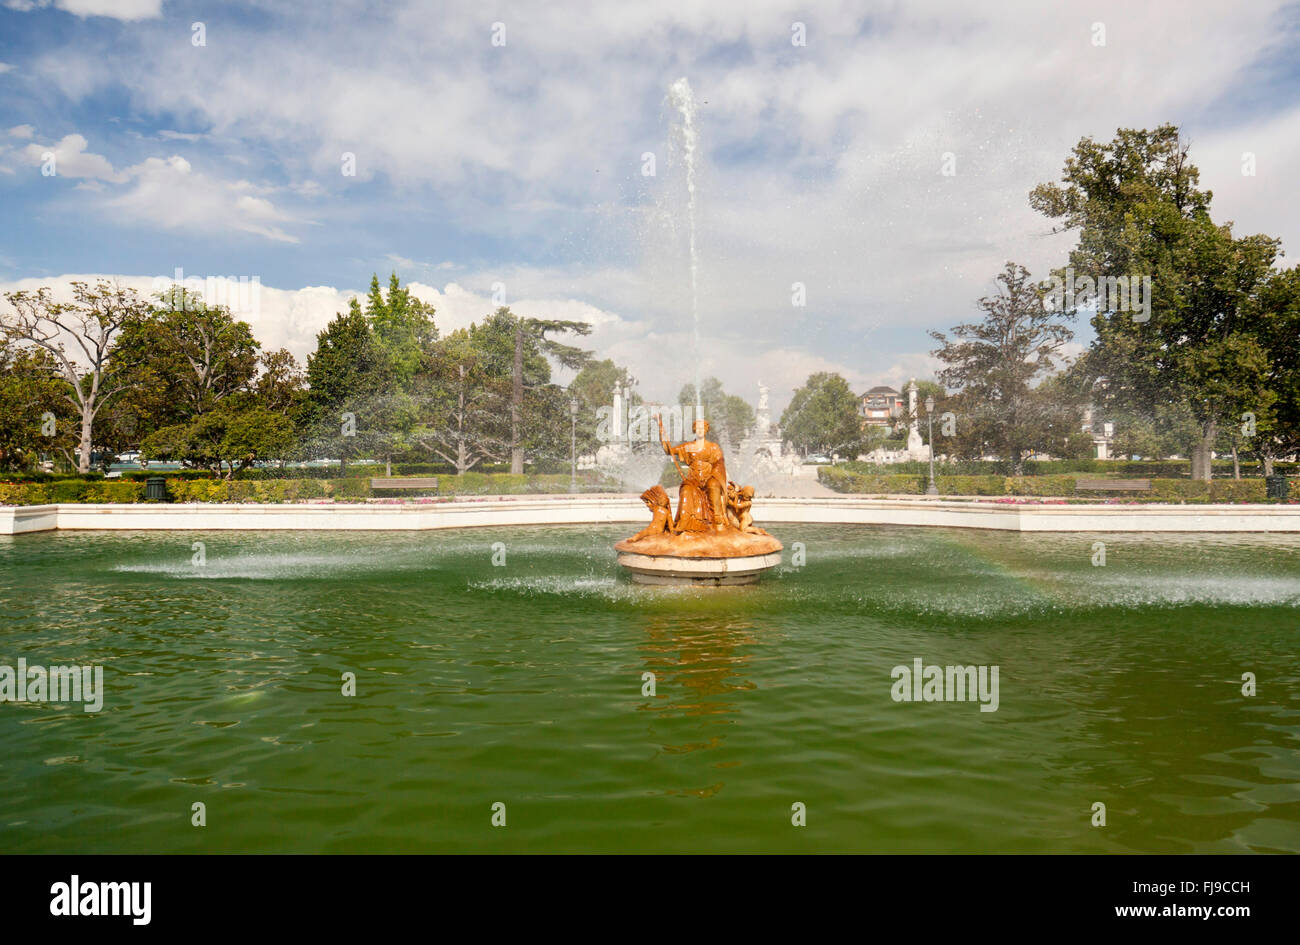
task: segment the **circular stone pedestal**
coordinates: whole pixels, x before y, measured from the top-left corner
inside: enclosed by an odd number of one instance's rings
[[[756,584],[762,573],[781,563],[781,552],[736,557],[696,558],[667,555],[651,555],[620,551],[617,559],[619,564],[629,570],[633,581],[640,584],[714,586]]]

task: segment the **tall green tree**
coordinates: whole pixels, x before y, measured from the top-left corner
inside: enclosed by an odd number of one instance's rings
[[[1272,395],[1267,386],[1269,354],[1256,330],[1257,296],[1276,258],[1279,241],[1262,235],[1234,237],[1230,225],[1215,225],[1210,216],[1211,192],[1199,189],[1199,174],[1175,125],[1165,124],[1152,131],[1121,128],[1109,144],[1083,138],[1066,161],[1060,183],[1042,183],[1030,193],[1030,206],[1057,222],[1058,231],[1077,231],[1078,242],[1068,258],[1075,280],[1150,279],[1149,305],[1133,306],[1130,283],[1128,307],[1110,297],[1098,303],[1092,322],[1096,335],[1088,362],[1105,378],[1104,393],[1109,403],[1140,407],[1150,415],[1179,403],[1189,406],[1197,431],[1190,445],[1193,478],[1211,478],[1211,453],[1221,428],[1247,411],[1267,412]],[[1070,310],[1080,307],[1078,298],[1066,301]],[[1065,266],[1055,277],[1068,282]]]
[[[499,369],[494,372],[490,358],[471,329],[460,329],[439,341],[420,379],[419,401],[422,407],[420,419],[412,434],[413,440],[439,458],[453,465],[459,476],[484,461],[501,462],[510,451],[508,409],[511,387],[509,375]]]
[[[527,370],[528,362],[540,357],[543,363],[552,360],[567,368],[579,370],[591,356],[590,352],[552,338],[553,334],[589,335],[593,327],[589,323],[578,321],[533,318],[515,315],[508,307],[500,307],[485,322],[485,329],[496,334],[508,326],[512,343],[510,416],[511,470],[513,474],[522,474],[527,440],[540,441],[554,438],[556,405],[561,398],[559,390],[552,391],[538,401],[531,417],[527,416],[525,392],[530,389],[536,391],[550,383],[550,367],[546,364],[545,378],[530,385],[530,376],[537,377],[541,372]],[[525,432],[526,417],[533,427]]]
[[[260,346],[247,323],[237,319],[223,306],[207,306],[201,297],[178,286],[157,294],[150,317],[126,325],[112,351],[129,383],[129,391],[120,399],[113,423],[140,440],[164,426],[189,423],[235,393],[247,390],[259,370]]]
[[[1272,475],[1277,458],[1300,452],[1300,266],[1273,273],[1260,291],[1258,310],[1257,333],[1269,355],[1265,384],[1272,398],[1267,405],[1246,412],[1254,415],[1256,433],[1245,437],[1247,447],[1259,455],[1266,475]],[[1242,422],[1248,433],[1250,423]]]
[[[307,362],[307,392],[299,420],[299,430],[306,453],[317,456],[336,454],[345,468],[348,457],[358,454],[357,430],[368,430],[366,410],[375,396],[391,386],[386,360],[377,345],[369,322],[355,297],[350,302],[347,312],[337,314],[317,336],[317,345]]]
[[[66,383],[59,376],[51,355],[45,349],[22,346],[0,335],[0,471],[24,471],[34,468],[44,454],[63,457],[69,465],[73,464],[78,439],[76,433],[76,415],[68,398]]]
[[[1001,291],[978,302],[985,315],[981,321],[961,324],[952,329],[951,337],[935,330],[929,333],[941,346],[930,353],[946,366],[937,374],[942,384],[956,392],[951,401],[956,405],[957,428],[968,442],[979,443],[1010,463],[1014,475],[1021,475],[1027,454],[1044,448],[1054,439],[1053,428],[1063,428],[1069,418],[1059,415],[1054,401],[1043,392],[1034,391],[1036,384],[1054,372],[1063,358],[1062,350],[1074,335],[1064,320],[1073,315],[1054,313],[1044,306],[1044,288],[1033,282],[1027,269],[1009,261],[997,278]]]
[[[819,372],[810,375],[804,386],[796,389],[789,405],[782,414],[780,425],[782,436],[805,455],[817,452],[834,453],[855,458],[867,441],[859,411],[859,401],[846,380],[839,373]]]
[[[421,301],[410,293],[409,288],[402,286],[395,271],[390,276],[387,292],[381,291],[377,274],[373,275],[366,303],[365,314],[371,328],[374,342],[379,355],[387,361],[387,373],[394,384],[403,389],[409,386],[416,373],[420,370],[438,337],[438,332],[434,320],[435,311],[432,305]]]

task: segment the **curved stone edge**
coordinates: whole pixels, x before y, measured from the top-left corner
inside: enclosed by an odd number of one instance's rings
[[[714,542],[714,533],[703,533],[671,536],[654,536],[632,544],[627,538],[616,542],[613,547],[618,552],[643,556],[702,559],[735,559],[777,553],[784,549],[782,543],[773,536],[736,532],[720,533]]]
[[[503,497],[424,504],[392,505],[373,503],[253,504],[54,504],[39,506],[0,506],[0,536],[56,530],[411,530],[514,525],[645,524],[645,507],[632,495],[607,495],[586,497]],[[1026,532],[1140,532],[1300,533],[1300,505],[1014,505],[938,499],[872,499],[848,496],[762,500],[758,524],[844,524],[950,527]]]
[[[778,552],[732,558],[690,558],[665,555],[644,555],[619,551],[616,563],[630,571],[633,581],[646,584],[687,584],[715,586],[749,584],[757,582],[762,573],[780,564],[783,556]]]

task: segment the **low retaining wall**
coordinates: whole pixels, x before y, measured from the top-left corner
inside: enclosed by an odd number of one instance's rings
[[[566,496],[511,496],[404,505],[375,503],[122,505],[88,504],[0,507],[0,536],[55,530],[423,530],[482,526],[644,523],[649,514],[634,495]],[[1032,532],[1300,532],[1300,505],[1023,505],[935,499],[874,499],[847,497],[761,499],[755,504],[759,523],[810,523],[952,527]]]

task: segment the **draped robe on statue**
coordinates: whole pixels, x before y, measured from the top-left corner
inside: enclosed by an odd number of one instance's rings
[[[680,530],[703,531],[718,525],[725,528],[727,524],[725,501],[727,479],[723,453],[719,444],[703,439],[685,442],[669,448],[668,453],[675,458],[690,464],[692,470],[684,479],[679,492],[678,514],[675,523]],[[697,463],[702,463],[710,468],[697,477],[694,471]]]

